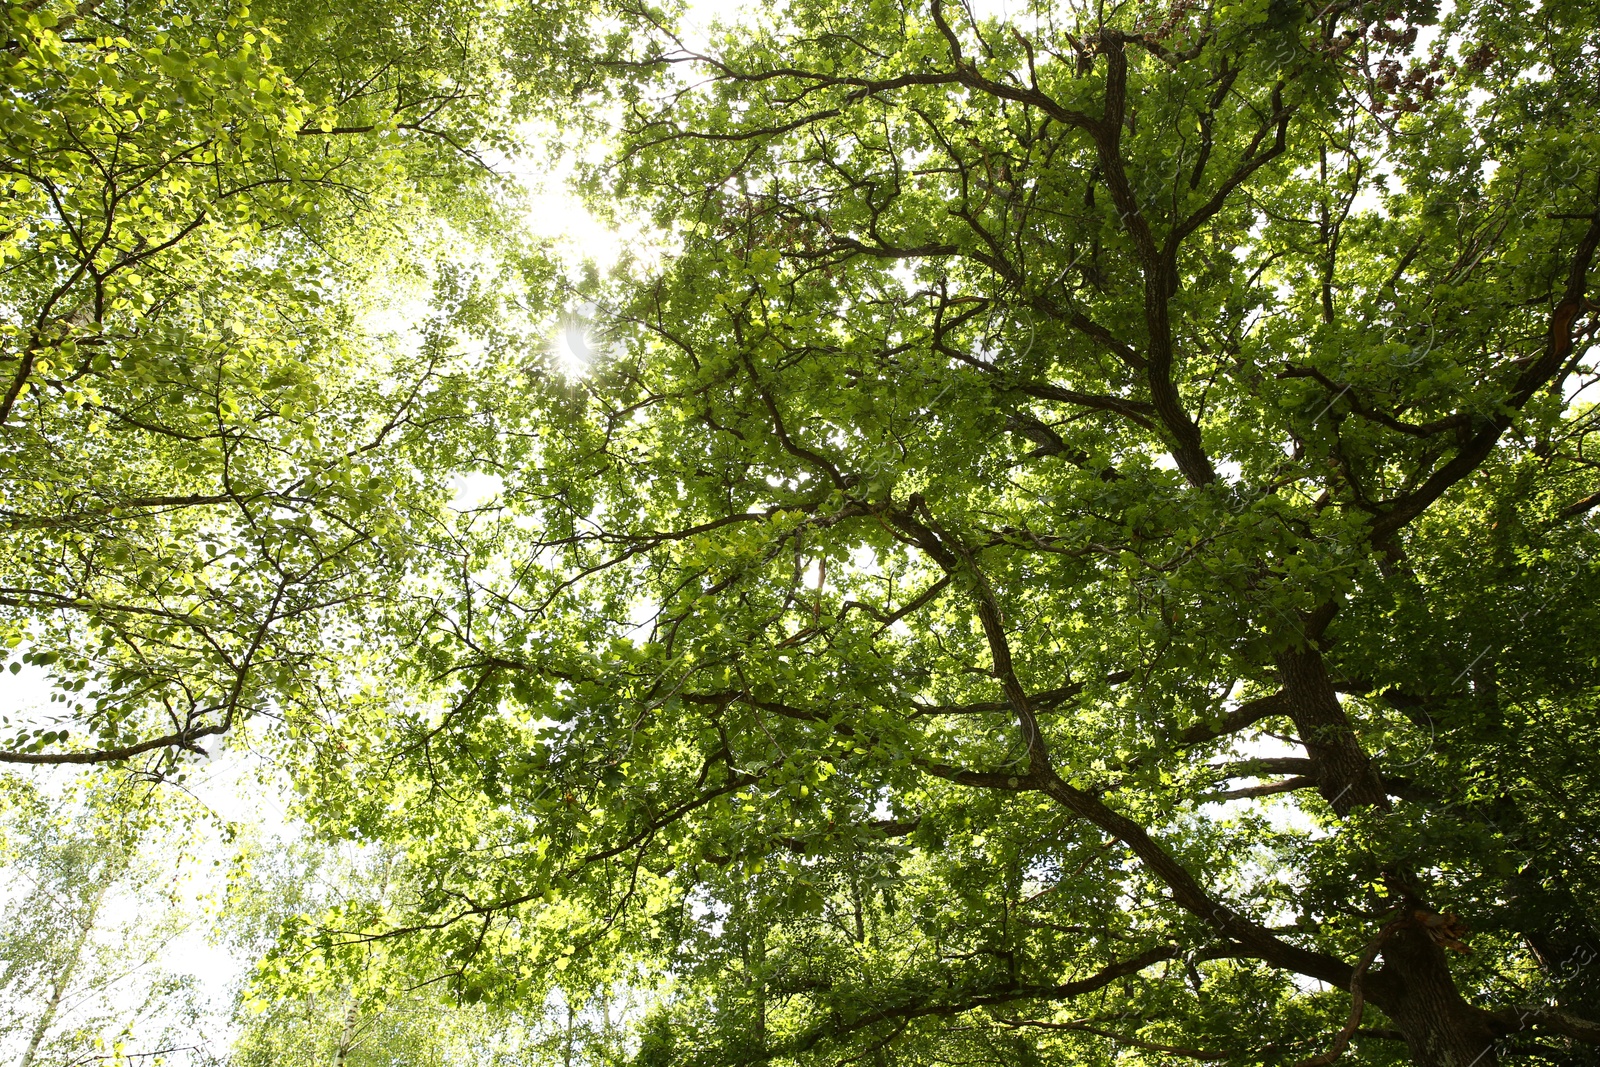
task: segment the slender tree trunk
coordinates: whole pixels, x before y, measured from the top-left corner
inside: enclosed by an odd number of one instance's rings
[[[110,883],[109,876],[102,880],[93,897],[80,929],[65,960],[53,981],[51,995],[35,1026],[19,1063],[19,1067],[32,1067],[44,1038],[53,1022],[64,994],[81,959],[82,952],[94,928],[98,913]]]
[[[757,1049],[765,1055],[767,1048],[767,1002],[765,986],[764,964],[766,956],[765,928],[758,925],[754,932],[752,957],[757,972],[754,979],[756,1005],[755,1031],[754,1035]]]
[[[334,1067],[344,1067],[349,1053],[353,1047],[357,1022],[359,1015],[359,1001],[355,999],[352,992],[350,1005],[346,1013],[343,1029],[334,1060]]]
[[[854,912],[855,938],[858,944],[865,944],[866,938],[863,903],[860,883],[859,866],[852,865],[851,869],[850,882]]]
[[[570,996],[564,989],[563,996],[566,1007],[566,1025],[564,1055],[564,1067],[572,1067],[574,1046],[574,1012]]]

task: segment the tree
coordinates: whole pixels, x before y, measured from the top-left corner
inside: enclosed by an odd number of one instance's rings
[[[486,1004],[471,996],[461,1003],[454,992],[407,969],[385,943],[373,943],[331,965],[317,952],[315,922],[342,926],[391,911],[412,892],[407,864],[394,851],[304,840],[293,844],[268,840],[242,848],[231,882],[228,906],[224,909],[225,937],[245,958],[257,961],[256,970],[237,991],[231,1062],[241,1067],[297,1064],[346,1067],[403,1063],[415,1067],[467,1063],[504,1067],[526,1064],[624,1062],[617,1050],[619,1036],[610,1012],[626,1002],[608,993],[587,1004],[573,1005],[556,998],[547,1003]]]
[[[1395,3],[1030,4],[1007,22],[942,4],[794,0],[695,53],[661,29],[660,83],[632,109],[619,163],[594,180],[646,207],[680,247],[660,275],[613,293],[602,357],[575,379],[551,372],[483,469],[505,479],[499,506],[474,517],[475,547],[437,546],[441,594],[408,677],[445,680],[442,711],[368,719],[389,757],[321,776],[315,787],[360,833],[405,844],[419,885],[408,911],[332,928],[352,943],[394,938],[465,993],[515,1000],[534,986],[653,974],[661,997],[640,1062],[1146,1062],[1587,1063],[1600,1034],[1593,970],[1596,594],[1592,407],[1578,396],[1597,323],[1591,281],[1600,233],[1593,10],[1577,4]]]
[[[45,1067],[111,1059],[125,1063],[215,1064],[221,1051],[204,1027],[208,1011],[204,989],[172,959],[171,945],[196,925],[194,905],[179,898],[194,838],[179,806],[127,781],[80,779],[53,799],[12,773],[0,780],[0,865],[8,888],[0,923],[0,1054],[19,1067]]]

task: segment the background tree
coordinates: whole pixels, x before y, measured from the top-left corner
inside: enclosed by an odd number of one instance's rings
[[[201,983],[174,958],[173,945],[186,935],[195,943],[202,907],[189,898],[194,867],[192,826],[179,806],[129,782],[83,779],[52,798],[10,773],[0,780],[0,867],[7,888],[0,917],[0,1056],[20,1067],[55,1067],[107,1060],[130,1063],[206,1064],[219,1063],[226,1049],[207,1026],[213,1008]]]
[[[420,877],[402,912],[329,928],[352,943],[390,938],[466,995],[512,998],[643,969],[661,984],[640,1062],[1240,1062],[1585,1063],[1600,1032],[1592,974],[1595,589],[1590,405],[1576,398],[1596,321],[1590,281],[1599,234],[1592,10],[1577,4],[1402,4],[1282,2],[1028,5],[1005,23],[946,5],[798,0],[694,53],[662,30],[661,88],[633,111],[620,168],[595,177],[647,204],[681,249],[657,279],[617,296],[605,359],[533,393],[526,428],[483,459],[505,493],[474,519],[475,547],[439,544],[440,596],[422,622],[447,638],[419,649],[414,679],[452,678],[442,711],[371,722],[392,758],[322,776],[316,789],[364,834],[404,842]]]
[[[330,967],[318,951],[314,921],[344,926],[392,912],[407,895],[412,876],[402,856],[392,850],[354,845],[262,840],[242,849],[231,882],[222,935],[241,958],[259,963],[240,987],[234,1006],[235,1033],[229,1061],[241,1067],[334,1064],[355,1067],[401,1063],[421,1067],[471,1063],[494,1066],[625,1063],[623,1013],[630,1008],[623,991],[609,991],[584,1003],[524,998],[510,1005],[482,1003],[480,995],[463,997],[425,971],[409,970],[387,944],[373,943]]]

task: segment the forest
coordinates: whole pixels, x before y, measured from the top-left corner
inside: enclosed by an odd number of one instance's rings
[[[768,0],[5,0],[0,65],[0,1062],[18,1067],[1399,1067],[1595,1067],[1600,1057],[1600,14],[1593,0]]]

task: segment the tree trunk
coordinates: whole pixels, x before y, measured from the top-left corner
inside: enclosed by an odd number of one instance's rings
[[[1321,653],[1312,648],[1282,652],[1277,658],[1287,709],[1307,753],[1315,765],[1319,791],[1339,816],[1363,807],[1389,808],[1389,801],[1375,767],[1359,743],[1326,672]]]
[[[334,1067],[344,1067],[349,1053],[353,1047],[358,1017],[359,1002],[351,995],[351,1002],[346,1014],[343,1030],[336,1052]]]
[[[563,1000],[565,1004],[566,1018],[563,1059],[564,1067],[573,1067],[575,1022],[574,1009],[568,992],[563,988]]]
[[[1382,951],[1384,969],[1371,975],[1364,988],[1371,1000],[1384,1010],[1405,1036],[1414,1063],[1421,1067],[1496,1067],[1493,1026],[1487,1013],[1466,1002],[1458,992],[1444,951],[1421,925],[1409,922],[1398,929]],[[1286,651],[1276,657],[1289,714],[1314,765],[1320,793],[1341,817],[1365,806],[1388,810],[1389,800],[1376,767],[1359,742],[1330,681],[1321,653],[1313,648]]]
[[[753,975],[756,1013],[754,1031],[754,1036],[757,1050],[764,1055],[767,1049],[767,999],[765,985],[764,965],[766,956],[765,927],[757,925],[753,933],[752,941],[754,969],[756,973]]]
[[[1469,1004],[1457,991],[1444,950],[1434,943],[1422,927],[1409,924],[1398,931],[1383,950],[1384,969],[1372,975],[1368,984],[1374,1002],[1383,1009],[1405,1037],[1414,1063],[1421,1067],[1496,1067],[1495,1034],[1489,1014]]]

